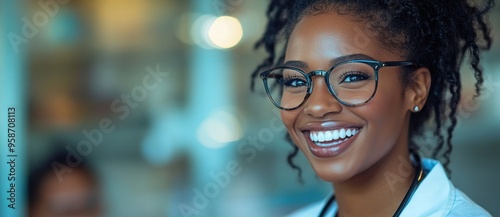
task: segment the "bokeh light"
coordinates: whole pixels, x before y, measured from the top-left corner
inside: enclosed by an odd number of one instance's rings
[[[211,25],[208,31],[208,35],[210,40],[213,44],[219,48],[225,49],[233,47],[238,44],[243,36],[243,30],[241,24],[238,19],[228,16],[221,16],[216,19]]]
[[[212,148],[219,148],[223,147],[229,143],[237,140],[242,137],[242,132],[240,124],[236,117],[232,114],[224,111],[218,111],[210,116],[201,123],[197,131],[197,137],[200,143],[207,147]]]

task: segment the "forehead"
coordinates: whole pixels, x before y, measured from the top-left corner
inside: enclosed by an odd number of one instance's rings
[[[335,12],[330,12],[324,14],[304,16],[296,25],[292,31],[288,40],[287,48],[285,56],[285,60],[297,60],[306,62],[310,65],[324,65],[329,63],[332,59],[347,55],[358,54],[364,54],[381,61],[400,60],[400,58],[381,45],[376,33],[367,28],[367,24],[348,15],[340,15]]]

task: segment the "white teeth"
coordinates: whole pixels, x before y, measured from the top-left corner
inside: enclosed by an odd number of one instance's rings
[[[320,142],[324,142],[325,141],[324,132],[319,132],[318,135],[318,141]]]
[[[325,141],[329,141],[332,140],[333,136],[332,132],[330,131],[326,131],[325,134]]]
[[[353,136],[359,132],[359,130],[355,128],[344,128],[340,129],[327,131],[310,131],[310,139],[314,142],[321,142],[337,140],[341,139],[345,140],[345,139],[350,137]],[[335,141],[340,143],[342,141]]]
[[[346,130],[345,129],[341,129],[339,134],[340,136],[340,138],[344,139],[346,136]]]
[[[339,131],[338,130],[334,130],[333,133],[333,139],[335,140],[339,139]]]

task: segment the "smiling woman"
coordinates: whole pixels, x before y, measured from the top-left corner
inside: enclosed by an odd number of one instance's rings
[[[327,199],[297,212],[292,216],[396,216],[454,216],[458,215],[489,216],[488,212],[477,205],[450,183],[447,177],[452,134],[456,124],[457,105],[460,98],[461,83],[459,67],[466,53],[470,53],[470,62],[477,80],[476,92],[479,96],[483,79],[483,72],[479,64],[480,50],[490,48],[491,40],[484,16],[493,5],[493,1],[487,1],[477,5],[471,5],[466,1],[325,1],[293,1],[273,0],[268,9],[268,26],[257,47],[264,46],[270,56],[254,71],[253,78],[260,76],[271,102],[281,110],[281,116],[294,148],[288,159],[292,167],[300,171],[292,160],[299,150],[303,152],[317,175],[323,180],[333,184],[336,193]],[[426,122],[434,124],[434,135],[437,139],[431,158],[421,159],[417,137],[424,135]],[[281,53],[277,50],[281,42],[285,48]],[[442,158],[444,167],[437,159]],[[487,43],[482,46],[478,41]],[[446,136],[441,133],[446,129]]]

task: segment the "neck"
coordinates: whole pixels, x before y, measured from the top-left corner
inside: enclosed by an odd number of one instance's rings
[[[395,148],[383,159],[363,172],[346,181],[334,184],[335,194],[339,209],[338,216],[393,216],[409,189],[416,172],[411,163],[407,146],[399,145],[400,148]]]

